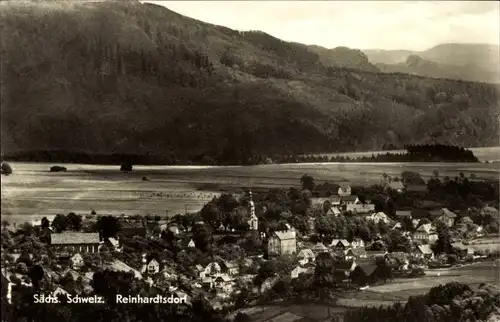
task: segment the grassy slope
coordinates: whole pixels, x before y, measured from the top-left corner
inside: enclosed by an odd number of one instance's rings
[[[340,62],[325,64],[325,59],[302,45],[284,42],[261,32],[239,32],[187,18],[162,7],[130,1],[126,3],[107,3],[24,5],[13,3],[1,5],[2,43],[2,142],[3,154],[18,150],[80,150],[98,153],[202,153],[215,154],[229,147],[265,153],[308,152],[380,148],[385,144],[425,143],[433,141],[471,146],[497,144],[498,122],[497,89],[494,85],[430,79],[399,74],[385,74],[342,69],[333,66],[350,66],[357,61],[343,51],[334,58]]]

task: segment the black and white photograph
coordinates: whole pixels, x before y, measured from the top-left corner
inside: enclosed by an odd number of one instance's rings
[[[1,322],[366,322],[500,322],[500,1],[194,1],[90,0],[0,0],[1,240]]]

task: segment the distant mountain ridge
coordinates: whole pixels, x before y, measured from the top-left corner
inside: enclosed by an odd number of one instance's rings
[[[379,72],[363,52],[343,47],[328,49],[287,42],[258,31],[242,32],[185,17],[164,7],[135,1],[77,2],[28,3],[12,1],[0,2],[1,58],[1,142],[3,155],[26,151],[55,151],[64,157],[70,152],[101,155],[149,155],[170,160],[194,160],[209,159],[218,164],[247,164],[257,155],[375,150],[412,144],[439,143],[472,147],[498,145],[499,87],[494,85]]]
[[[500,46],[489,44],[461,44],[451,43],[449,44],[442,44],[421,52],[404,50],[382,50],[372,49],[363,51],[367,56],[370,62],[374,64],[383,72],[395,73],[394,72],[406,73],[429,77],[444,78],[496,83],[500,83]],[[426,61],[426,68],[420,64],[408,64],[409,57],[419,57],[423,62]]]

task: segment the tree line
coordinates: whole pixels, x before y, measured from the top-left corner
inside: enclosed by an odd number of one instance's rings
[[[27,151],[8,154],[2,157],[11,161],[80,163],[89,164],[114,164],[171,165],[247,165],[272,164],[327,162],[474,162],[480,162],[472,151],[457,146],[437,144],[433,145],[405,145],[406,153],[389,153],[358,157],[315,155],[288,154],[278,155],[265,155],[252,151],[251,145],[228,146],[213,155],[196,153],[191,155],[176,154],[164,155],[144,154],[140,155],[128,154],[98,154],[82,152],[60,151]]]

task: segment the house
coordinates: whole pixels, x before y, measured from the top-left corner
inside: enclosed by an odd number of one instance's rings
[[[82,256],[78,253],[77,253],[70,258],[71,267],[76,270],[78,270],[82,268],[84,264],[84,261]]]
[[[360,201],[358,197],[354,195],[349,195],[342,197],[342,204],[346,206],[352,204],[356,204],[360,203]]]
[[[120,247],[120,244],[118,239],[110,237],[111,238],[107,238],[105,242],[106,246],[107,246],[112,250],[119,252],[123,251],[122,250],[122,247]]]
[[[145,273],[146,271],[149,275],[153,275],[159,272],[160,270],[160,266],[159,262],[155,259],[153,257],[146,266],[145,264],[141,270],[141,273]]]
[[[442,209],[436,211],[432,211],[430,212],[432,217],[437,217],[437,219],[443,221],[450,229],[454,224],[455,220],[458,216],[453,212],[446,208],[442,208]]]
[[[311,248],[311,249],[315,255],[318,255],[319,253],[328,252],[328,249],[323,243],[319,242],[318,243]]]
[[[290,275],[291,279],[293,279],[298,278],[300,274],[308,272],[308,269],[299,265],[298,265],[291,271]]]
[[[237,275],[239,271],[239,267],[237,263],[234,262],[224,261],[222,263],[222,272],[230,276]]]
[[[388,216],[383,212],[379,212],[377,213],[371,214],[371,215],[366,217],[366,219],[378,224],[379,222],[383,222],[387,224],[391,221],[390,220]]]
[[[351,248],[352,253],[355,259],[363,259],[368,257],[367,251],[366,251],[364,247],[362,248]]]
[[[431,239],[434,239],[435,235],[434,231],[432,229],[432,224],[428,223],[429,224],[424,224],[417,228],[417,229],[413,235],[413,239],[416,240],[420,241],[431,242]]]
[[[221,270],[222,272],[220,265],[216,262],[212,262],[208,264],[203,271],[203,273],[205,277],[214,276],[221,274]]]
[[[169,227],[168,226],[168,230],[174,234],[174,236],[176,236],[180,234],[180,229],[177,225],[173,225]]]
[[[276,231],[268,238],[268,255],[277,255],[292,254],[296,252],[296,231]]]
[[[339,185],[338,191],[338,195],[342,197],[350,196],[351,194],[351,188],[349,184],[347,183],[343,183]],[[341,199],[344,200],[344,198]]]
[[[470,255],[474,255],[474,250],[471,246],[467,246],[465,245],[461,242],[456,242],[451,244],[452,248],[457,251],[460,255],[460,256],[464,257]]]
[[[314,231],[316,230],[315,219],[316,218],[310,217],[309,217],[307,221],[310,231]]]
[[[131,272],[133,273],[135,278],[139,279],[143,279],[143,278],[142,274],[125,263],[119,260],[116,259],[112,261],[114,262],[104,265],[104,268],[112,271],[119,272],[123,272],[127,273]]]
[[[70,295],[70,293],[69,293],[60,287],[58,287],[51,293],[52,297],[57,297],[62,296],[67,297],[65,296]]]
[[[398,220],[402,220],[406,218],[411,219],[412,219],[412,211],[406,211],[408,210],[401,211],[403,210],[397,210],[395,214]]]
[[[270,277],[265,280],[261,285],[260,290],[261,293],[264,293],[271,289],[276,285],[279,280],[279,277],[277,276],[273,276],[275,277]]]
[[[362,272],[364,281],[366,283],[371,282],[375,271],[376,271],[377,267],[375,261],[369,260],[359,260],[357,261],[356,262],[356,266],[350,276],[352,281],[356,283],[355,279],[357,279],[353,276],[356,272],[354,270],[359,270]]]
[[[351,260],[355,259],[355,258],[352,248],[351,248],[344,250],[344,259],[347,260]]]
[[[381,251],[366,251],[367,258],[370,259],[376,259],[381,257],[383,258],[387,253],[387,251],[383,250]]]
[[[333,206],[331,207],[330,207],[326,213],[327,215],[332,216],[336,216],[334,217],[341,215],[342,212],[340,210],[337,206]]]
[[[401,193],[403,192],[405,188],[402,182],[400,181],[392,181],[390,182],[385,184],[384,189],[385,192],[391,191],[395,191],[399,193]]]
[[[399,222],[397,222],[392,228],[392,230],[397,230],[395,229],[399,230],[402,230],[403,228],[402,224]]]
[[[121,236],[128,236],[132,237],[135,236],[146,237],[147,235],[147,229],[148,228],[144,227],[142,223],[132,222],[123,222],[122,221],[120,230],[118,234]]]
[[[344,274],[345,278],[349,277],[351,273],[356,267],[357,266],[356,261],[352,260],[343,260],[345,261],[341,261],[334,264],[335,273],[337,273]]]
[[[420,245],[417,247],[417,251],[416,256],[418,257],[427,259],[432,260],[434,259],[434,254],[429,245],[427,244],[425,245]]]
[[[300,264],[303,265],[310,262],[314,262],[315,258],[314,252],[310,249],[307,248],[303,249],[298,253],[297,258],[298,259]]]
[[[354,239],[351,243],[351,247],[354,248],[364,248],[365,246],[365,244],[363,240],[359,238]]]
[[[192,240],[194,239],[190,239],[188,243],[187,242],[187,247],[190,248],[195,248],[196,246],[194,241]]]
[[[214,279],[214,287],[220,291],[224,293],[230,293],[232,290],[232,280],[229,276],[225,274],[221,274]]]
[[[427,192],[427,186],[424,184],[409,184],[405,186],[405,190],[408,192],[412,192],[419,193]]]
[[[340,204],[340,198],[338,195],[334,195],[329,197],[323,198],[317,198],[315,197],[311,198],[311,206],[315,208],[322,208],[326,206],[330,207],[333,206],[339,206]]]
[[[401,252],[391,252],[393,253],[388,253],[384,256],[388,262],[396,262],[394,263],[398,266],[394,267],[399,270],[407,270],[409,266],[409,257],[407,253]]]
[[[375,205],[366,203],[367,204],[359,203],[355,203],[353,204],[347,204],[346,207],[346,211],[350,212],[354,214],[365,214],[370,213],[375,211]]]
[[[196,274],[197,274],[200,279],[206,278],[205,277],[205,269],[202,265],[198,264],[196,266],[195,264],[194,270]]]
[[[99,233],[91,233],[69,232],[51,234],[51,247],[53,251],[60,255],[65,256],[69,256],[69,252],[91,253],[95,253],[99,252],[100,240]]]
[[[341,204],[341,197],[338,195],[333,195],[329,197],[328,200],[331,206],[340,206]]]
[[[339,240],[341,239],[333,239],[330,245],[330,247],[337,249],[343,250],[349,247],[350,247],[350,243],[345,239]]]

